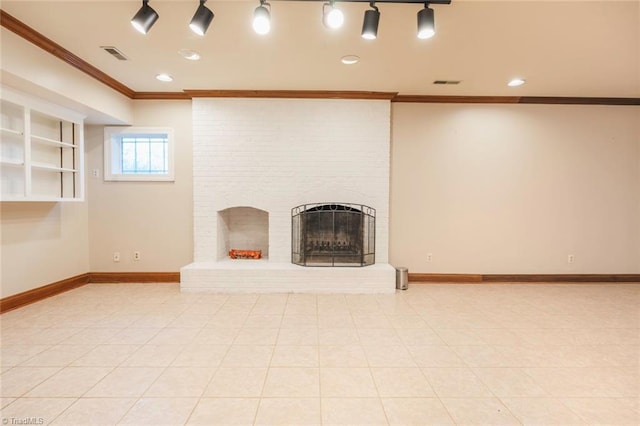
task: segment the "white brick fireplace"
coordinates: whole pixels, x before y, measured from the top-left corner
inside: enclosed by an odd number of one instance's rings
[[[194,246],[194,263],[181,268],[181,287],[183,291],[214,292],[257,292],[376,293],[394,292],[395,286],[395,269],[388,264],[390,136],[390,102],[381,100],[218,99],[197,99],[193,100]],[[376,209],[375,250],[376,264],[362,267],[306,267],[291,264],[292,229],[291,209],[303,203],[341,202],[367,205]],[[230,259],[227,252],[231,249],[262,250],[262,260]]]

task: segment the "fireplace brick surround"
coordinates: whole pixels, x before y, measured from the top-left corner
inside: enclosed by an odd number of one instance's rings
[[[181,290],[187,292],[299,292],[322,293],[389,293],[395,291],[395,270],[388,262],[389,189],[390,163],[390,102],[379,100],[279,99],[218,99],[196,98],[193,102],[194,262],[181,268]],[[305,267],[291,264],[291,209],[302,204],[338,201],[368,205],[376,209],[376,264],[364,267]],[[261,260],[229,259],[228,248],[243,249],[262,249],[266,256]]]

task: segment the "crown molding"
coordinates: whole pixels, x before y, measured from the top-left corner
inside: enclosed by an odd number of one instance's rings
[[[314,99],[357,99],[380,100],[392,100],[397,96],[397,92],[354,91],[335,91],[313,90],[184,90],[184,92],[193,98],[203,97],[210,98],[291,98]]]
[[[490,96],[452,96],[430,95],[400,95],[396,92],[356,91],[298,90],[186,90],[180,92],[137,92],[102,71],[4,11],[0,8],[0,25],[31,43],[127,97],[134,100],[187,100],[200,97],[221,98],[288,98],[311,99],[349,99],[388,100],[392,102],[409,103],[497,104],[592,105],[612,105],[633,106],[640,105],[640,98],[590,97]]]

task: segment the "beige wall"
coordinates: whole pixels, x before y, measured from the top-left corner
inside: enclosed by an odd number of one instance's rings
[[[640,110],[636,107],[591,106],[474,105],[413,104],[394,103],[392,110],[391,255],[392,264],[407,266],[411,272],[434,273],[640,273]],[[575,256],[574,264],[567,263],[569,253]],[[432,262],[427,261],[427,253],[432,253]]]
[[[175,182],[103,182],[103,126],[89,126],[85,134],[85,142],[87,149],[87,196],[89,203],[90,270],[96,272],[126,271],[177,272],[180,267],[192,262],[193,245],[192,194],[192,132],[191,101],[135,101],[134,106],[133,125],[173,127],[175,139]],[[121,253],[121,262],[113,263],[113,254],[116,250]],[[133,251],[141,251],[141,261],[133,261]],[[92,169],[99,169],[99,177],[92,177]]]
[[[42,202],[0,202],[1,264],[0,297],[5,297],[88,272],[89,268],[87,228],[88,224],[87,202],[48,203]]]

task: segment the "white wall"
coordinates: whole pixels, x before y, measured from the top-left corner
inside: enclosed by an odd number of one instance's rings
[[[408,266],[411,272],[434,273],[640,273],[640,110],[636,107],[599,106],[467,105],[423,104],[394,103],[392,114],[391,263]],[[569,253],[575,256],[574,264],[567,263]],[[432,262],[427,262],[427,253],[432,253]]]
[[[192,261],[193,243],[192,222],[192,150],[191,101],[135,101],[133,125],[147,127],[157,126],[174,128],[175,142],[175,182],[103,182],[103,126],[89,126],[85,134],[87,151],[87,196],[89,203],[90,270],[94,272],[132,272],[139,271],[162,272],[175,272]],[[113,263],[113,254],[116,250],[121,253],[121,262]],[[141,252],[141,261],[133,261],[133,251]],[[93,177],[91,171],[99,169],[99,177]]]
[[[89,268],[87,229],[87,202],[50,203],[46,202],[1,202],[0,206],[1,262],[0,297],[5,297],[88,272]]]
[[[218,254],[217,231],[218,212],[231,207],[253,207],[269,212],[269,260],[275,262],[291,262],[291,208],[308,203],[341,202],[367,205],[376,209],[376,263],[388,263],[388,238],[390,101],[370,100],[295,99],[194,99],[194,158],[195,262],[214,261],[226,256]]]

